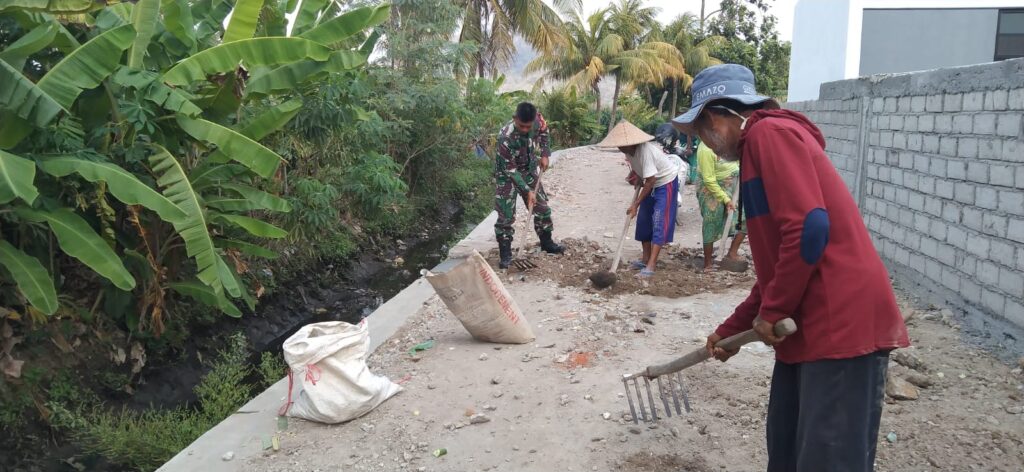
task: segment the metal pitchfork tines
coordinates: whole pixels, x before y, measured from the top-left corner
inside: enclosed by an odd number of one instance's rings
[[[656,403],[651,388],[651,379],[655,381],[667,416],[671,417],[671,409],[668,400],[671,396],[677,415],[681,415],[678,398],[682,397],[686,411],[690,413],[690,406],[681,375],[682,370],[707,360],[711,355],[705,347],[699,347],[685,355],[663,364],[650,366],[640,372],[622,377],[634,423],[644,422],[658,420]],[[751,329],[718,341],[715,346],[731,351],[738,350],[741,346],[759,340],[758,335]],[[779,337],[791,335],[797,331],[795,322],[789,317],[774,323],[774,334]],[[647,415],[639,380],[643,379],[644,386],[650,411]],[[631,383],[639,406],[639,410],[635,407],[631,390]],[[668,392],[662,382],[662,378],[667,378]]]
[[[626,375],[622,378],[633,421],[636,425],[641,421],[658,421],[657,403],[651,389],[651,379],[641,374]],[[681,373],[677,372],[654,378],[658,392],[658,397],[664,407],[665,415],[670,418],[674,407],[676,415],[683,415],[680,406],[680,397],[682,401],[682,406],[688,414],[691,410],[690,404]],[[650,411],[648,416],[640,386],[640,380],[642,378]],[[634,406],[632,388],[636,395],[639,410]]]

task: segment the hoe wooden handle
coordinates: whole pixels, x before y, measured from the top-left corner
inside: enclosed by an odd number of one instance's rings
[[[622,250],[626,234],[630,226],[632,219],[632,215],[627,215],[623,226],[622,233],[620,236],[618,245],[613,263],[609,272],[615,273],[617,271],[621,258]],[[641,190],[641,186],[637,186],[635,190],[634,196],[630,203],[631,206],[637,199]]]
[[[644,372],[644,377],[653,378],[680,371],[704,361],[711,357],[706,348],[702,346],[685,355],[664,364],[649,366]],[[758,336],[755,331],[751,329],[721,340],[715,346],[728,350],[735,350],[746,344],[759,340]],[[778,336],[789,336],[797,331],[795,323],[791,318],[785,318],[774,324],[774,333]]]

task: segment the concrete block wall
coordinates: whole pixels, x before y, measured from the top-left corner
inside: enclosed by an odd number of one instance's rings
[[[819,126],[827,139],[827,152],[855,197],[878,250],[901,283],[916,290],[924,298],[955,307],[990,333],[1002,326],[1024,328],[1024,118],[1024,59],[979,65],[895,75],[882,75],[822,84],[818,101],[786,103],[786,107],[804,113]]]

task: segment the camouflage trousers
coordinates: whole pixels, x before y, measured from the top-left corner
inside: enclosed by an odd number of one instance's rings
[[[517,194],[526,203],[527,194],[518,192],[512,180],[503,174],[497,174],[496,179],[495,207],[498,217],[495,227],[495,233],[498,241],[512,241],[515,233],[514,224],[516,220],[516,200]],[[534,209],[534,228],[538,235],[553,231],[552,212],[548,204],[548,198],[542,186],[537,189],[536,202]],[[529,173],[523,172],[526,181],[530,188],[535,187],[537,176],[536,172]]]

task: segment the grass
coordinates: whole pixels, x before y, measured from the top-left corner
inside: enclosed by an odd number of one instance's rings
[[[242,406],[251,396],[253,387],[245,382],[245,378],[253,372],[246,362],[249,344],[243,334],[239,333],[228,338],[227,343],[195,390],[199,400],[198,405],[167,410],[147,410],[141,412],[127,409],[111,410],[95,399],[75,399],[64,392],[48,405],[52,413],[51,420],[53,426],[67,433],[84,452],[103,456],[110,461],[132,469],[143,471],[154,470],[167,461],[193,441]]]

